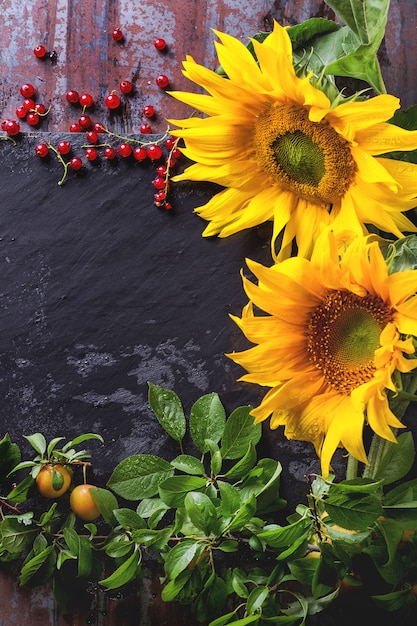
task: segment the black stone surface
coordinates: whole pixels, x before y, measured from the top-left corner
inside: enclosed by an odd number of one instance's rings
[[[89,164],[78,175],[70,172],[64,185],[58,186],[63,170],[55,156],[45,161],[35,156],[33,149],[37,139],[24,136],[15,147],[8,141],[0,141],[0,436],[6,432],[26,450],[23,436],[39,431],[49,439],[58,436],[72,437],[85,432],[101,433],[106,443],[91,442],[95,479],[104,484],[115,464],[130,454],[145,452],[172,458],[179,450],[162,431],[147,403],[147,380],[174,391],[181,397],[186,413],[203,393],[218,392],[228,413],[239,405],[259,403],[264,390],[236,381],[243,371],[223,354],[248,345],[228,314],[239,314],[246,301],[239,273],[246,256],[270,265],[269,240],[269,225],[225,239],[200,237],[205,223],[192,212],[212,196],[214,187],[192,184],[173,185],[171,212],[153,206],[154,167],[127,160]],[[281,432],[271,432],[266,424],[261,453],[279,459],[283,465],[283,495],[291,502],[302,501],[307,488],[304,474],[320,470],[311,444],[285,440]],[[81,154],[82,137],[50,134],[47,138],[53,146],[65,138],[70,140],[75,154]],[[343,467],[342,453],[338,453],[336,467]]]

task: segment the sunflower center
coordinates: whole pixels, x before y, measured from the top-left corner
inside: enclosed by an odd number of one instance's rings
[[[350,292],[336,291],[329,294],[313,312],[307,330],[307,345],[310,361],[319,369],[330,386],[341,394],[349,394],[354,388],[372,379],[375,371],[374,354],[379,345],[380,332],[392,318],[392,310],[380,297],[369,295],[362,298]]]
[[[327,121],[315,122],[310,121],[307,110],[299,107],[282,105],[278,106],[272,105],[259,116],[256,123],[254,140],[256,159],[260,167],[271,176],[273,180],[284,188],[294,192],[298,196],[316,204],[332,204],[344,196],[353,181],[356,171],[356,166],[351,153],[349,143],[335,131]]]

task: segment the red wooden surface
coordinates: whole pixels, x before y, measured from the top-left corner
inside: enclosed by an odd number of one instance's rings
[[[0,15],[1,46],[0,51],[0,117],[14,117],[16,106],[22,102],[18,86],[28,81],[36,87],[39,101],[51,106],[51,111],[42,124],[43,131],[66,131],[79,114],[79,108],[67,104],[65,94],[68,89],[91,93],[96,101],[94,116],[120,134],[137,133],[143,120],[142,109],[145,104],[152,104],[157,111],[151,127],[156,133],[166,128],[165,118],[186,116],[189,112],[185,106],[170,97],[154,83],[159,73],[169,76],[171,89],[193,89],[193,85],[181,75],[181,63],[187,53],[208,67],[216,68],[213,29],[224,30],[245,41],[258,30],[269,30],[272,18],[289,25],[317,15],[332,18],[333,14],[321,0],[264,1],[252,0],[212,0],[208,3],[199,1],[163,0],[157,3],[147,0],[121,0],[109,2],[102,0],[35,0],[29,3],[3,0]],[[400,97],[405,108],[417,101],[417,67],[413,42],[417,21],[417,6],[414,0],[392,0],[385,40],[381,48],[381,60],[383,72],[389,92]],[[132,80],[135,87],[134,96],[125,98],[120,112],[110,115],[104,104],[105,95],[119,86],[120,80]],[[32,48],[41,43],[56,54],[56,63],[37,59]],[[153,45],[154,37],[163,37],[169,45],[166,52],[158,52]],[[111,31],[120,26],[125,36],[120,44],[111,39]],[[24,130],[32,130],[26,124]]]
[[[65,94],[68,89],[91,93],[96,101],[94,116],[119,134],[137,133],[143,120],[142,109],[145,104],[153,104],[157,114],[151,125],[155,133],[166,128],[166,118],[180,118],[188,115],[188,109],[156,86],[155,77],[161,73],[168,75],[171,89],[194,89],[181,73],[181,63],[187,53],[208,67],[216,68],[212,29],[224,30],[243,40],[259,30],[269,30],[273,18],[284,24],[293,24],[314,16],[333,17],[332,13],[321,0],[262,1],[256,0],[161,0],[157,3],[151,0],[34,0],[30,2],[2,0],[0,15],[0,117],[15,117],[15,108],[22,102],[18,87],[25,82],[31,82],[37,89],[39,101],[51,106],[51,112],[41,125],[43,131],[67,131],[81,110],[66,103]],[[15,578],[0,570],[0,626],[53,626],[62,626],[67,623],[78,624],[133,626],[192,625],[182,609],[162,603],[156,582],[146,578],[136,596],[109,599],[99,592],[91,593],[91,606],[77,610],[68,622],[58,615],[51,592],[45,589],[25,590],[19,589]],[[385,40],[381,48],[381,64],[388,91],[400,97],[404,108],[417,102],[417,53],[414,43],[417,20],[417,3],[413,0],[392,0]],[[104,106],[104,96],[126,79],[135,83],[135,94],[125,99],[121,111],[112,116]],[[56,62],[36,59],[32,48],[41,43],[56,54]],[[165,38],[169,49],[164,53],[158,52],[152,44],[156,36]],[[116,43],[111,37],[111,30],[120,26],[125,36],[123,43]],[[24,132],[32,130],[22,123]]]

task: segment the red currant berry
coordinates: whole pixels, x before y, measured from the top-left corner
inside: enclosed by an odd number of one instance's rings
[[[83,163],[81,158],[77,157],[75,157],[70,160],[69,164],[72,170],[77,171],[78,171],[83,167]]]
[[[44,58],[46,55],[47,52],[46,47],[40,44],[35,47],[33,51],[35,56],[38,58]]]
[[[155,39],[153,43],[154,43],[154,47],[159,51],[161,51],[165,49],[166,47],[166,42],[163,38],[159,38],[159,37]]]
[[[171,158],[177,159],[180,158],[181,154],[181,152],[178,148],[174,148],[171,153]]]
[[[143,134],[151,134],[152,130],[150,125],[147,123],[143,123],[140,127],[140,132]]]
[[[13,136],[17,135],[20,131],[20,124],[15,120],[5,120],[2,124],[2,128],[9,136]]]
[[[151,118],[155,115],[155,111],[153,106],[151,105],[146,105],[143,109],[143,115],[148,118]]]
[[[122,93],[127,94],[131,93],[133,89],[133,86],[131,82],[126,80],[122,80],[124,81],[121,81],[119,86]]]
[[[82,129],[85,130],[89,129],[91,126],[91,119],[90,117],[86,115],[81,115],[78,121],[78,122]]]
[[[36,113],[37,113],[40,115],[45,115],[46,113],[46,108],[44,104],[42,103],[36,103],[34,108]]]
[[[111,160],[115,158],[116,156],[116,152],[113,147],[109,147],[111,146],[104,148],[104,157],[109,160]]]
[[[86,138],[88,142],[92,144],[97,143],[99,138],[98,135],[97,131],[93,130],[86,132]]]
[[[165,185],[165,180],[163,177],[157,176],[152,182],[152,183],[155,188],[156,189],[160,190],[164,189]]]
[[[155,80],[155,81],[158,87],[165,89],[169,84],[169,80],[167,76],[163,74],[159,74]]]
[[[152,144],[147,147],[147,153],[148,157],[152,160],[157,160],[161,158],[163,153],[162,149],[159,145],[153,144]]]
[[[173,207],[171,203],[167,202],[165,202],[164,207],[167,210],[172,210]]]
[[[80,124],[78,123],[72,123],[69,128],[70,132],[81,132],[82,130],[82,128]]]
[[[26,110],[27,111],[34,110],[35,104],[34,100],[30,98],[24,99],[23,106]]]
[[[172,137],[168,137],[165,141],[164,144],[167,149],[170,150],[174,147],[175,143],[176,140]]]
[[[39,124],[40,120],[40,119],[39,115],[35,112],[28,112],[26,119],[27,123],[31,125],[31,126],[35,126]]]
[[[167,170],[166,166],[162,165],[161,165],[156,168],[156,172],[158,176],[165,176]]]
[[[134,149],[133,154],[134,158],[138,161],[142,161],[146,160],[147,156],[147,152],[145,148],[141,146],[139,146]]]
[[[175,166],[176,164],[176,159],[171,156],[170,157],[166,159],[166,165],[171,168]]]
[[[94,129],[97,133],[101,133],[105,132],[105,129],[102,123],[98,122],[96,122],[93,127]]]
[[[71,146],[69,142],[67,141],[60,141],[57,146],[57,150],[61,155],[65,155],[69,153],[71,149]]]
[[[33,97],[35,93],[35,89],[33,85],[28,83],[29,84],[25,84],[21,85],[20,90],[21,95],[25,98],[31,98]]]
[[[130,144],[128,143],[123,143],[118,146],[118,152],[120,156],[126,158],[130,156],[132,154],[133,150]]]
[[[162,191],[158,191],[154,196],[155,201],[161,203],[165,200],[166,196],[166,194],[165,192],[161,190]]]
[[[120,28],[117,28],[112,31],[112,36],[113,40],[118,41],[122,41],[124,37],[124,36]]]
[[[36,145],[35,150],[36,155],[42,158],[46,157],[49,153],[49,150],[47,145],[43,143],[40,143]]]
[[[25,119],[26,115],[27,115],[27,111],[24,106],[21,106],[17,108],[15,112],[17,117],[20,119]]]
[[[93,161],[97,159],[98,155],[98,153],[96,149],[91,147],[85,150],[85,154],[86,158],[90,161]]]
[[[79,102],[82,107],[89,108],[93,105],[94,101],[92,96],[87,93],[83,93],[79,98]]]
[[[1,128],[5,133],[7,126],[7,125],[10,120],[5,119],[3,120],[2,120],[1,124]]]
[[[120,105],[120,97],[115,93],[110,93],[112,94],[107,95],[105,99],[105,103],[108,108],[113,110],[118,108]]]
[[[66,99],[69,103],[74,104],[78,103],[79,101],[79,95],[77,91],[75,90],[69,90],[66,94]]]

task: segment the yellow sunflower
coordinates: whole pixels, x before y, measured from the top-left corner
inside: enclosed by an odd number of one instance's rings
[[[408,372],[417,367],[413,338],[417,333],[417,270],[407,270],[390,274],[378,242],[373,236],[354,236],[342,255],[338,237],[327,231],[319,237],[310,260],[295,256],[268,268],[249,260],[248,267],[258,281],[257,285],[243,277],[244,286],[249,302],[240,318],[233,318],[249,341],[256,345],[245,351],[226,355],[247,371],[242,380],[271,388],[252,413],[257,423],[271,417],[270,425],[273,429],[284,425],[286,438],[312,441],[321,460],[323,476],[328,476],[331,459],[337,447],[342,446],[360,462],[368,462],[363,442],[363,427],[366,422],[378,436],[396,442],[392,428],[402,427],[401,423],[390,409],[387,391],[396,393],[396,374]]]
[[[387,122],[399,106],[399,99],[390,95],[380,95],[364,101],[332,103],[324,93],[312,85],[311,76],[297,78],[292,61],[292,45],[286,29],[275,22],[273,32],[261,43],[253,39],[257,62],[246,46],[231,36],[216,32],[221,42],[216,44],[219,61],[229,79],[198,64],[189,56],[184,63],[184,75],[208,93],[171,92],[174,97],[207,115],[171,121],[180,127],[174,133],[185,141],[184,154],[195,162],[173,180],[209,181],[225,187],[206,204],[195,211],[209,222],[202,235],[225,237],[273,219],[272,254],[281,261],[291,255],[291,244],[295,238],[299,256],[309,257],[313,244],[323,225],[333,225],[335,229],[349,229],[361,234],[367,234],[366,225],[373,224],[379,229],[399,237],[406,231],[415,232],[417,228],[401,213],[415,207],[417,166],[379,156],[394,150],[405,151],[417,149],[417,131],[408,131]],[[281,232],[283,236],[279,257],[275,256],[275,241]]]

